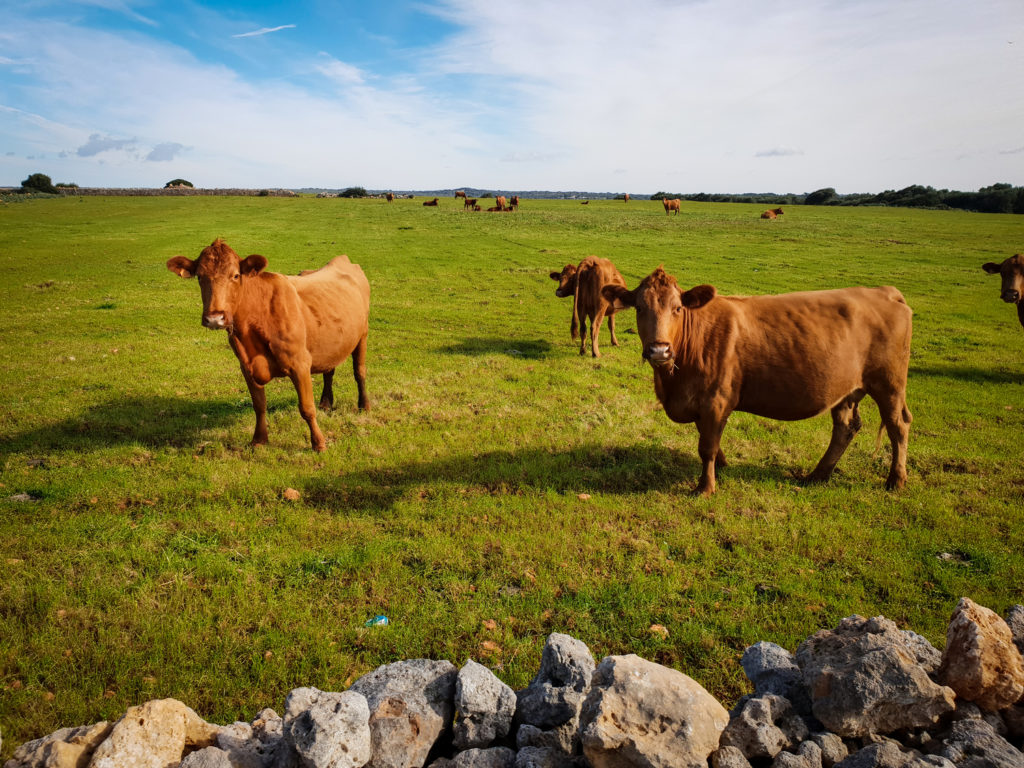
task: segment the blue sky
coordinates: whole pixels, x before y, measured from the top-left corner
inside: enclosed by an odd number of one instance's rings
[[[1024,2],[1016,0],[799,0],[773,4],[743,0],[583,0],[488,2],[477,0],[258,2],[131,0],[8,0],[0,3],[0,184],[16,184],[35,171],[84,186],[159,186],[178,176],[203,186],[431,189],[453,187],[648,192],[804,192],[831,185],[841,192],[876,191],[917,183],[969,191],[998,181],[1024,185]]]

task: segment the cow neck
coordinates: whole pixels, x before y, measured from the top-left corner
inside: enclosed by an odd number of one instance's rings
[[[253,327],[259,325],[259,320],[261,316],[261,308],[268,312],[271,301],[271,290],[270,281],[264,277],[265,273],[262,272],[254,276],[242,276],[237,303],[233,313],[233,326],[232,335],[239,336],[247,332]]]
[[[704,313],[706,309],[702,308],[698,310],[684,309],[680,317],[675,338],[672,343],[675,360],[675,370],[684,372],[689,371],[701,371],[704,367],[704,346],[701,342],[703,335],[702,331],[705,324],[702,317],[698,316],[698,312]]]

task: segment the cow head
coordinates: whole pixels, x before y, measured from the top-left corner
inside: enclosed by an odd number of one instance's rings
[[[654,366],[673,366],[680,338],[689,313],[698,311],[716,297],[716,289],[709,285],[700,285],[685,291],[680,288],[674,278],[659,267],[635,289],[631,291],[620,285],[605,285],[602,289],[602,294],[616,309],[635,307],[637,314],[637,331],[643,345],[642,357]]]
[[[202,325],[212,329],[231,329],[233,325],[233,313],[243,281],[246,277],[258,275],[267,265],[267,259],[260,255],[251,255],[242,260],[225,242],[218,238],[201,252],[198,258],[194,261],[183,256],[175,256],[167,261],[167,269],[184,278],[198,277],[203,304]]]
[[[1017,254],[999,264],[990,262],[983,265],[984,271],[990,274],[1000,274],[1002,279],[1001,290],[1001,299],[1008,303],[1020,304],[1024,295],[1024,255]]]
[[[577,266],[572,264],[567,264],[561,272],[553,271],[549,273],[550,278],[558,282],[559,284],[554,294],[560,298],[574,296],[576,288],[577,276]]]

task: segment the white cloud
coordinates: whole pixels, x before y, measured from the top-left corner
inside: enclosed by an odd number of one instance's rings
[[[136,141],[133,139],[115,139],[111,137],[105,137],[98,134],[92,134],[87,143],[77,148],[76,153],[79,157],[91,157],[104,152],[123,150],[134,148]]]
[[[292,24],[288,24],[270,28],[262,28],[253,31],[232,35],[233,38],[243,38],[261,36],[271,33],[287,29],[295,29],[296,25]]]
[[[359,85],[365,82],[363,73],[359,68],[336,59],[321,51],[319,55],[321,60],[316,67],[319,72],[335,83],[342,86]]]
[[[180,153],[186,149],[183,145],[175,142],[165,142],[154,147],[146,157],[146,161],[155,162],[169,162],[175,159]]]

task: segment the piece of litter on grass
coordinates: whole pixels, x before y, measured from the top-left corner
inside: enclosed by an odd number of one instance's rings
[[[363,623],[365,627],[389,626],[389,620],[387,616],[383,615],[377,615]]]

